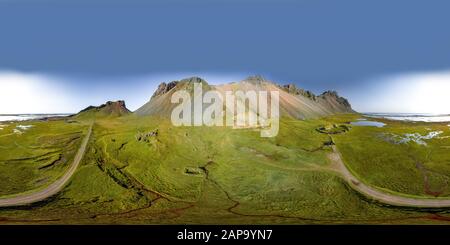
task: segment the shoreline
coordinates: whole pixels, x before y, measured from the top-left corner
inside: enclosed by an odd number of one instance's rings
[[[44,121],[53,120],[64,119],[69,117],[73,115],[74,114],[0,114],[0,124],[5,123],[23,122],[30,121]]]

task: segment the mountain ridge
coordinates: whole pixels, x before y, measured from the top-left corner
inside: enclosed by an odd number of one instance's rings
[[[148,102],[135,111],[134,113],[141,116],[150,115],[154,115],[166,117],[170,117],[171,111],[177,105],[171,103],[171,94],[184,88],[191,92],[193,90],[188,86],[200,81],[203,85],[203,91],[211,90],[215,90],[224,94],[225,91],[248,91],[252,90],[257,91],[279,91],[280,95],[280,111],[281,115],[300,119],[305,119],[316,118],[334,114],[345,113],[355,113],[347,99],[340,96],[336,91],[330,90],[326,91],[319,95],[316,95],[310,91],[299,88],[294,84],[280,85],[274,82],[270,81],[258,75],[247,77],[247,78],[241,81],[218,85],[210,85],[203,79],[199,77],[193,77],[167,83],[161,83]]]

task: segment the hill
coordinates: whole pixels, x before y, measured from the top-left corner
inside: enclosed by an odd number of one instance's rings
[[[126,106],[124,101],[120,100],[118,101],[109,101],[99,106],[90,106],[82,110],[78,113],[71,117],[78,118],[101,117],[118,117],[126,115],[131,114],[131,112]]]

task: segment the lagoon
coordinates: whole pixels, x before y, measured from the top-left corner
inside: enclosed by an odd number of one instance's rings
[[[383,127],[387,124],[381,122],[365,120],[360,120],[358,121],[349,123],[352,125],[357,126],[370,126],[379,127]]]

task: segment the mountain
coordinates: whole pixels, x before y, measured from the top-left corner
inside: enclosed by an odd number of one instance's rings
[[[177,105],[171,103],[171,98],[172,94],[179,90],[186,89],[192,93],[193,87],[193,83],[203,83],[203,92],[210,90],[215,90],[225,94],[225,91],[278,91],[280,96],[280,114],[284,116],[300,119],[316,118],[334,114],[345,113],[353,113],[354,111],[347,99],[339,96],[337,92],[333,91],[327,91],[318,96],[313,93],[297,87],[293,84],[283,85],[279,85],[260,76],[251,76],[242,81],[219,85],[210,85],[203,79],[196,77],[180,80],[182,81],[173,81],[169,83],[161,83],[156,91],[151,98],[149,102],[144,105],[135,112],[138,115],[154,115],[166,117],[170,117],[171,111]]]
[[[72,116],[76,118],[85,117],[117,117],[127,115],[131,113],[131,112],[126,106],[124,101],[120,100],[118,101],[109,101],[99,106],[90,106],[82,110],[78,113],[74,115]]]
[[[171,97],[174,92],[181,90],[185,90],[190,91],[193,95],[193,83],[202,83],[202,87],[204,92],[214,88],[201,78],[197,77],[193,77],[178,81],[174,81],[167,83],[161,83],[151,98],[151,100],[134,112],[138,115],[149,115],[166,116],[170,117],[172,110],[176,105],[171,103]]]

